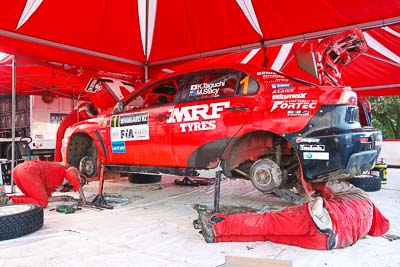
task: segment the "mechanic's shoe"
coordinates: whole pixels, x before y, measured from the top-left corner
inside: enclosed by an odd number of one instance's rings
[[[308,208],[311,216],[313,220],[317,226],[321,231],[329,229],[332,229],[332,221],[330,216],[327,210],[323,205],[323,199],[320,197],[316,197],[313,201],[309,202],[308,203]]]
[[[212,213],[204,212],[203,214],[202,212],[200,219],[201,219],[201,223],[202,229],[200,232],[203,236],[206,242],[209,243],[214,243],[214,234],[213,230],[212,225],[215,224],[211,219],[213,215]]]
[[[8,200],[9,202],[9,198],[4,192],[0,192],[0,206],[4,206],[7,205]]]

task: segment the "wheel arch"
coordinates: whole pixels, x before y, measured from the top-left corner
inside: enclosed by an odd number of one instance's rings
[[[273,159],[279,163],[282,161],[282,154],[291,155],[297,159],[295,150],[292,147],[290,141],[283,136],[274,132],[266,130],[254,130],[246,133],[238,137],[234,138],[226,148],[223,154],[223,168],[226,176],[230,176],[232,175],[231,171],[242,163],[248,161],[255,161],[263,157],[273,157]]]
[[[68,143],[66,151],[66,162],[76,167],[79,167],[79,162],[77,162],[77,158],[79,157],[79,154],[86,153],[87,153],[87,150],[93,146],[93,137],[88,134],[80,132],[76,132],[78,133],[75,133],[69,137]]]

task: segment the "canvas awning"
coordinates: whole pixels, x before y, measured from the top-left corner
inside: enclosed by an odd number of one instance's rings
[[[143,80],[148,70],[161,64],[170,63],[229,52],[233,52],[260,47],[261,43],[268,46],[324,36],[333,34],[355,26],[366,28],[389,25],[400,21],[400,0],[340,1],[334,0],[304,1],[226,0],[216,1],[212,0],[196,1],[175,0],[171,1],[143,0],[84,0],[55,1],[41,0],[14,0],[2,3],[0,22],[0,50],[14,55],[27,57],[50,64],[63,63],[84,70],[97,72],[98,70],[127,75],[132,80]]]

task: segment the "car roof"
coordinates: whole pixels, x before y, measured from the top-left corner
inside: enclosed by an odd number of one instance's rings
[[[189,64],[179,65],[168,69],[168,72],[164,72],[162,71],[158,74],[149,82],[153,82],[171,77],[182,74],[195,72],[198,71],[218,69],[230,69],[242,71],[250,74],[254,74],[258,71],[269,71],[269,69],[249,64],[231,63],[212,63],[202,62],[200,63],[196,62],[196,64]]]

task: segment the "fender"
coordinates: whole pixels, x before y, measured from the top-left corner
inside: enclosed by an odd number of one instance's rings
[[[106,145],[104,142],[105,136],[106,127],[104,127],[104,120],[107,120],[106,116],[100,116],[95,118],[94,118],[81,122],[75,124],[67,128],[63,141],[62,148],[63,161],[66,162],[68,161],[68,148],[70,144],[72,136],[79,134],[85,134],[91,138],[98,151],[98,158],[102,164],[107,161],[108,155]]]

